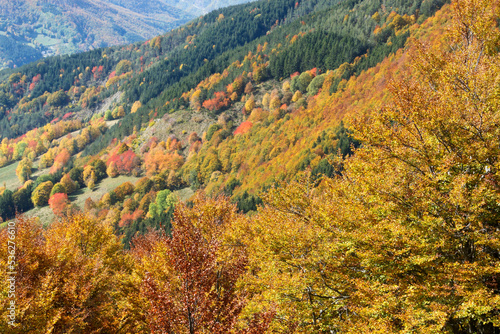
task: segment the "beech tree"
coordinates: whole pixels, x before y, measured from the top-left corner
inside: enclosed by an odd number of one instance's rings
[[[54,194],[61,193],[67,194],[67,190],[66,189],[62,183],[56,183],[53,187],[50,193],[50,196],[53,196]]]
[[[132,63],[128,60],[124,59],[119,62],[116,67],[116,75],[120,75],[129,71],[130,71]]]
[[[245,104],[245,108],[247,112],[247,113],[251,113],[255,106],[255,100],[253,95],[246,100]]]
[[[307,93],[310,95],[316,95],[321,88],[322,88],[326,75],[324,74],[320,75],[318,75],[312,79],[308,86],[307,87]]]
[[[306,92],[307,88],[314,77],[307,71],[306,71],[297,76],[292,79],[291,88],[293,90],[298,90],[304,93]]]
[[[281,104],[281,98],[280,100],[279,96],[275,96],[271,98],[269,105],[269,109],[273,110],[274,109],[279,108]]]
[[[297,102],[301,97],[302,99],[302,94],[298,89],[294,94],[292,98],[292,102]]]
[[[3,188],[4,189],[0,189],[0,218],[3,220],[1,221],[12,218],[15,214],[16,213],[16,209],[13,194],[10,190]]]
[[[131,108],[131,112],[132,114],[137,112],[139,109],[140,108],[142,107],[142,103],[139,101],[135,101]]]
[[[147,153],[145,154],[144,161],[144,166],[146,170],[148,176],[151,176],[165,170],[177,170],[184,162],[184,158],[176,152],[178,150],[172,150],[166,149],[166,144],[162,142],[153,148]]]
[[[16,173],[19,179],[22,184],[29,180],[32,172],[32,162],[30,159],[24,158],[19,163],[16,169]]]
[[[387,308],[391,316],[384,325],[393,330],[400,321],[407,327],[412,326],[428,332],[446,331],[459,332],[467,328],[479,332],[492,332],[498,325],[497,315],[500,309],[496,269],[499,265],[500,234],[496,227],[500,217],[495,203],[500,199],[498,161],[500,150],[499,106],[500,102],[497,92],[500,71],[498,5],[482,0],[466,0],[453,3],[453,21],[447,37],[451,45],[445,48],[418,43],[413,58],[413,70],[404,79],[392,83],[393,103],[379,112],[355,122],[355,136],[363,142],[363,146],[346,165],[345,179],[355,180],[359,201],[364,207],[366,225],[361,228],[371,236],[366,240],[378,240],[370,250],[370,264],[366,268],[371,274],[370,290],[381,299],[394,300],[401,293],[404,297]],[[377,326],[382,325],[382,319],[368,315],[367,320]],[[376,282],[377,275],[385,275],[385,282]],[[402,288],[397,292],[388,287],[393,284]],[[373,206],[368,204],[376,199],[380,203]],[[382,250],[390,244],[392,249],[388,252]],[[375,309],[366,304],[366,309]],[[362,252],[369,252],[364,246]]]
[[[192,209],[181,203],[177,206],[173,223],[173,232],[171,237],[161,235],[154,237],[144,237],[134,240],[134,251],[140,254],[145,271],[142,292],[148,301],[150,317],[148,319],[150,328],[153,333],[175,332],[180,333],[227,333],[236,332],[238,319],[245,303],[236,288],[236,282],[245,270],[246,256],[239,248],[225,245],[222,231],[230,222],[239,218],[234,205],[224,198],[209,199],[198,193]],[[253,333],[251,329],[258,326],[262,333],[266,329],[272,316],[263,315],[264,321],[256,321],[247,325],[244,333]]]
[[[47,205],[53,185],[52,181],[47,181],[42,183],[37,187],[33,191],[31,199],[32,199],[34,205],[40,207]]]
[[[119,150],[109,156],[107,163],[109,168],[105,169],[108,176],[114,177],[113,175],[117,176],[119,174],[130,175],[133,171],[139,167],[141,162],[139,157],[131,150],[129,150],[127,144],[122,144],[119,149]],[[125,151],[122,150],[125,149]]]
[[[114,189],[114,191],[113,191],[117,199],[118,199],[121,201],[123,201],[124,200],[126,196],[131,195],[134,191],[134,186],[129,182],[125,182]]]
[[[54,173],[58,171],[64,167],[68,162],[70,160],[71,156],[67,149],[66,148],[62,148],[62,149],[57,155],[54,159],[54,161],[52,166],[50,170],[50,173]]]
[[[154,219],[158,219],[165,213],[173,208],[176,202],[176,198],[168,188],[157,193],[155,201],[149,205],[148,212],[148,216]]]
[[[109,165],[107,169],[106,170],[107,175],[112,178],[117,177],[119,174],[117,166],[116,168],[116,164],[113,160]]]
[[[67,94],[63,90],[59,90],[50,95],[47,99],[47,103],[52,106],[59,107],[63,106],[67,103],[69,98]]]
[[[25,212],[33,207],[33,204],[31,198],[31,189],[29,183],[27,182],[24,186],[18,189],[13,195],[13,200],[19,213]],[[34,181],[29,181],[32,182]]]
[[[55,194],[51,196],[48,202],[49,205],[53,212],[56,216],[62,216],[65,212],[68,205],[70,204],[67,194],[63,193],[55,193]]]
[[[248,246],[250,273],[246,279],[251,289],[258,289],[252,303],[260,305],[274,301],[277,305],[276,327],[278,332],[289,332],[295,328],[305,332],[380,333],[410,332],[435,333],[498,333],[500,305],[498,270],[500,263],[500,233],[498,229],[500,192],[499,158],[500,154],[500,99],[498,94],[500,66],[498,16],[498,6],[483,0],[466,0],[453,3],[453,22],[446,40],[452,45],[417,45],[410,50],[412,67],[403,78],[391,84],[393,100],[382,109],[351,119],[354,136],[363,144],[345,161],[333,161],[340,174],[334,179],[324,179],[318,186],[309,178],[272,190],[255,220],[239,227],[238,240]]]
[[[65,174],[61,179],[60,183],[64,186],[64,190],[65,189],[67,194],[70,194],[76,191],[78,187],[78,184],[74,181],[71,178],[69,174]]]
[[[207,109],[211,111],[216,111],[226,107],[229,105],[229,100],[226,96],[225,92],[216,92],[214,98],[206,100],[203,102],[202,106]]]
[[[250,94],[252,93],[254,88],[253,87],[252,83],[249,81],[246,85],[244,91],[245,94]]]
[[[19,218],[16,222],[16,308],[23,311],[16,313],[16,326],[12,327],[6,323],[9,299],[5,298],[0,299],[1,311],[0,331],[4,333],[31,333],[50,332],[65,333],[72,332],[89,333],[103,331],[111,333],[121,326],[119,320],[122,316],[115,297],[120,297],[117,278],[127,270],[128,266],[120,241],[113,233],[112,227],[83,215],[78,215],[53,222],[46,230],[33,219]],[[7,254],[7,247],[1,247],[0,252],[0,264],[6,268]],[[0,234],[0,242],[6,244],[9,236],[6,229],[1,229]],[[4,284],[1,288],[2,294],[7,294],[8,285]]]

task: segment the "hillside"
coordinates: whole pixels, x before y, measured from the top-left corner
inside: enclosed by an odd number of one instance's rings
[[[17,302],[22,310],[17,328],[0,319],[0,329],[34,334],[42,328],[56,332],[205,333],[499,333],[500,298],[499,167],[500,7],[483,0],[438,1],[400,0],[263,0],[216,10],[144,42],[98,49],[69,56],[58,56],[0,72],[0,192],[1,242],[15,232],[20,253]],[[7,250],[0,250],[0,264],[7,266]]]
[[[194,18],[219,7],[244,2],[240,1],[229,2],[207,1],[190,2],[184,1],[170,1],[156,0],[152,1],[124,0],[41,1],[31,0],[15,1],[4,0],[0,2],[0,68],[11,67],[18,67],[26,63],[51,55],[69,54],[107,46],[127,44],[153,37],[179,26]]]
[[[0,86],[0,135],[2,139],[1,166],[20,160],[28,165],[38,157],[43,168],[51,167],[51,175],[33,180],[29,193],[48,179],[54,184],[71,170],[80,187],[88,187],[91,178],[95,187],[108,175],[146,176],[145,180],[159,177],[157,190],[185,188],[204,189],[210,194],[225,193],[245,212],[256,209],[261,200],[259,193],[281,180],[288,180],[309,167],[316,174],[334,175],[330,159],[340,150],[344,156],[351,152],[350,144],[355,144],[341,120],[348,112],[335,106],[348,106],[349,96],[338,98],[349,78],[365,77],[368,70],[404,46],[412,31],[442,4],[410,2],[404,5],[388,2],[383,8],[373,0],[354,3],[329,0],[298,2],[282,0],[270,3],[264,1],[224,9],[210,13],[182,27],[143,43],[97,50],[72,56],[54,57],[22,67],[17,71],[3,72],[4,79]],[[143,226],[160,224],[159,217],[146,219],[147,209],[134,221]],[[122,232],[131,237],[138,227],[124,227]],[[89,162],[94,165],[86,174],[82,172]],[[381,102],[386,98],[366,97]],[[108,128],[112,119],[119,124]],[[366,87],[380,84],[371,81]],[[314,142],[305,138],[317,138]]]

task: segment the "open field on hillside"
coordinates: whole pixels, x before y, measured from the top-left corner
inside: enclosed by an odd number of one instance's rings
[[[18,188],[22,186],[22,185],[18,178],[16,174],[16,169],[19,163],[19,161],[11,164],[7,166],[0,168],[0,187],[6,186],[7,189],[14,191]],[[32,180],[36,180],[37,177],[41,175],[48,174],[50,169],[50,168],[40,170],[38,169],[39,157],[33,162],[33,166],[31,178]]]
[[[91,198],[95,202],[99,201],[102,196],[106,193],[113,190],[120,185],[127,182],[134,184],[140,179],[139,177],[127,176],[121,175],[115,178],[106,178],[97,184],[93,191],[88,188],[83,188],[79,189],[76,193],[69,195],[69,199],[80,208],[83,208],[85,202],[87,198]]]
[[[97,202],[104,194],[114,189],[121,184],[125,182],[130,182],[133,184],[139,179],[138,177],[120,176],[116,178],[107,178],[100,182],[93,191],[87,188],[83,188],[79,190],[73,194],[69,195],[69,199],[80,208],[83,209],[84,204],[86,200],[90,197],[93,201]],[[49,206],[39,208],[35,208],[25,213],[26,217],[38,217],[43,222],[50,222],[54,220],[55,216]]]
[[[185,188],[184,188],[177,191],[174,191],[174,194],[177,195],[180,201],[184,202],[188,200],[193,196],[195,192],[189,187]]]
[[[142,177],[126,176],[121,175],[115,178],[107,178],[98,183],[95,189],[91,190],[88,188],[82,188],[73,194],[69,195],[69,199],[80,208],[83,209],[85,201],[90,197],[94,202],[98,202],[103,195],[113,190],[120,185],[126,182],[130,182],[134,185]],[[185,188],[175,192],[179,197],[180,200],[185,201],[191,197],[195,193],[189,188]]]
[[[56,217],[53,213],[49,206],[39,208],[35,208],[24,213],[25,217],[38,217],[43,224],[45,225],[51,222],[53,222]]]
[[[80,189],[75,193],[70,195],[69,199],[81,209],[83,209],[85,201],[90,197],[95,203],[106,193],[113,190],[118,186],[126,182],[130,182],[134,184],[140,179],[139,177],[127,176],[120,176],[116,178],[107,178],[100,182],[93,191],[87,188]],[[46,206],[41,208],[35,208],[25,213],[26,217],[39,217],[41,222],[51,222],[56,218],[49,206]],[[189,187],[173,192],[178,196],[181,201],[185,201],[194,195],[194,191]]]
[[[16,175],[16,169],[19,163],[20,162],[16,162],[9,165],[0,168],[0,187],[5,187],[10,190],[13,191],[19,187],[21,186],[21,184],[17,176]]]

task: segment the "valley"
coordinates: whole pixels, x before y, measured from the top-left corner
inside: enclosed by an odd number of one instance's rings
[[[186,2],[156,0],[152,1],[134,0],[93,0],[71,1],[51,1],[29,0],[17,1],[1,0],[0,5],[0,68],[13,68],[49,56],[71,54],[108,46],[127,44],[149,39],[179,26],[198,16],[205,14],[209,11],[224,6],[240,3],[245,1],[226,1],[222,3],[216,1]]]

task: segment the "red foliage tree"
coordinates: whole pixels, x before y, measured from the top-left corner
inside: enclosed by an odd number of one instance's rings
[[[221,91],[222,92],[216,92],[214,98],[207,100],[203,102],[203,107],[211,111],[219,110],[229,105],[229,98],[226,97],[226,93]]]
[[[135,168],[140,166],[141,162],[139,157],[131,150],[128,150],[120,154],[116,152],[110,155],[106,163],[108,167],[113,161],[119,173],[119,174],[128,175],[132,173]]]
[[[95,80],[96,80],[102,77],[103,71],[104,69],[102,65],[98,66],[100,67],[95,66],[93,67],[92,72]]]
[[[67,207],[70,203],[68,199],[68,195],[64,193],[56,193],[50,198],[48,202],[50,207],[55,215],[61,217],[63,216],[66,211]]]
[[[223,246],[223,230],[226,225],[238,217],[235,205],[230,203],[227,198],[206,199],[203,195],[197,195],[194,201],[194,208],[189,208],[180,202],[176,208],[172,237],[160,236],[136,238],[134,242],[134,251],[140,256],[148,255],[159,249],[165,253],[166,263],[162,264],[169,269],[171,277],[162,277],[152,272],[147,272],[143,284],[143,295],[149,300],[149,325],[152,333],[233,333],[244,303],[236,288],[236,282],[244,272],[247,261],[246,257],[240,249],[235,249],[230,253],[226,248],[224,257],[220,252]],[[264,333],[274,314],[270,313],[263,316],[257,315],[242,333]]]
[[[124,214],[123,214],[118,224],[120,228],[121,227],[125,227],[128,226],[132,224],[134,220],[133,217],[133,213],[126,213]]]
[[[64,147],[54,159],[54,163],[50,170],[50,174],[55,173],[61,169],[62,168],[67,164],[71,156],[67,149],[65,148]]]
[[[71,112],[69,112],[65,114],[64,113],[63,120],[66,120],[72,116],[74,114]]]
[[[133,212],[131,212],[123,214],[118,225],[120,226],[118,227],[125,227],[131,225],[132,223],[145,217],[145,213],[143,210],[137,209]]]
[[[247,133],[251,128],[253,124],[249,121],[244,121],[246,122],[242,122],[234,132],[234,135]]]

